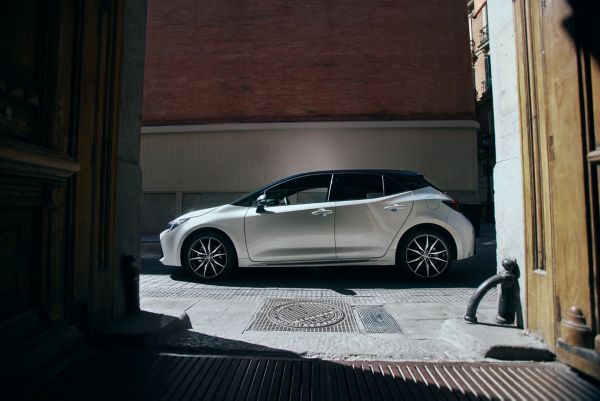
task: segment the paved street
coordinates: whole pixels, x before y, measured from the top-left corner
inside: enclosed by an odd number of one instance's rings
[[[141,287],[141,303],[144,310],[178,316],[186,312],[194,329],[165,339],[163,346],[201,353],[218,353],[241,354],[254,352],[280,354],[290,353],[303,356],[355,360],[460,360],[481,360],[492,350],[513,349],[518,355],[521,349],[543,349],[543,345],[514,328],[500,327],[493,322],[496,310],[496,294],[493,290],[483,300],[478,310],[479,325],[468,325],[462,320],[467,303],[475,288],[484,280],[495,273],[495,245],[493,227],[483,227],[477,246],[477,255],[465,261],[457,262],[442,280],[431,282],[416,281],[394,268],[354,267],[242,269],[227,280],[209,284],[196,282],[181,268],[162,266],[157,260],[160,254],[159,243],[143,243]],[[313,311],[319,318],[331,317],[333,323],[319,328],[291,327],[278,324],[278,319],[298,307]],[[304,302],[302,306],[288,305],[296,301]]]

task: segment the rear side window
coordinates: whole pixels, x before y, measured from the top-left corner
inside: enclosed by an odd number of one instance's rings
[[[383,196],[383,191],[382,176],[379,174],[335,174],[333,180],[332,190],[331,192],[330,201],[336,201],[357,200],[377,198]]]
[[[408,191],[405,185],[401,184],[398,180],[393,179],[387,176],[384,177],[385,191],[385,196],[404,192]]]
[[[386,175],[384,176],[385,186],[385,196],[409,191],[412,191],[429,186],[431,186],[423,177],[419,175],[403,176],[395,176],[391,177]]]

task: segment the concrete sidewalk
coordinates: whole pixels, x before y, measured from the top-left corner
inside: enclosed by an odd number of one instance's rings
[[[392,317],[397,326],[396,332],[370,333],[358,315],[357,310],[364,306],[338,296],[335,300],[346,305],[347,317],[353,323],[337,331],[319,331],[315,329],[295,330],[277,327],[260,315],[269,301],[253,300],[229,301],[220,306],[217,300],[213,305],[204,299],[197,300],[188,307],[189,300],[173,299],[146,299],[143,306],[155,312],[177,314],[186,308],[193,328],[157,338],[153,343],[156,350],[202,354],[239,355],[261,355],[267,347],[272,355],[286,356],[291,353],[305,357],[333,360],[406,360],[435,361],[484,361],[490,358],[508,360],[552,360],[553,356],[542,343],[517,328],[501,326],[491,323],[495,315],[495,303],[490,299],[480,308],[479,319],[484,324],[472,325],[463,322],[464,306],[463,302],[425,303],[396,302],[384,304],[381,309]],[[329,304],[333,298],[318,298],[305,296],[285,298],[286,302],[300,301]]]
[[[190,330],[162,337],[155,345],[160,349],[197,354],[258,355],[266,349],[281,355],[292,354],[336,360],[484,361],[490,358],[517,360],[545,360],[553,358],[543,344],[516,327],[496,325],[497,293],[492,290],[481,302],[478,313],[479,325],[469,325],[463,319],[469,298],[482,281],[495,273],[495,246],[493,226],[484,226],[478,242],[478,253],[472,258],[455,263],[447,276],[438,281],[426,282],[413,279],[392,268],[356,267],[243,269],[224,281],[209,283],[195,282],[183,269],[164,266],[157,262],[160,251],[159,244],[143,243],[141,286],[141,306],[147,311],[175,316],[186,314],[192,326]],[[324,328],[288,327],[272,323],[273,314],[290,304],[301,302],[300,308],[317,309],[343,317],[340,322]],[[381,321],[372,328],[373,318]]]

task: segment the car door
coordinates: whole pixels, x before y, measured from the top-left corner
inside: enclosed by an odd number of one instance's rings
[[[382,174],[358,173],[343,173],[334,175],[330,197],[335,203],[336,216],[335,229],[336,255],[337,259],[362,259],[383,257],[394,238],[410,213],[413,203],[413,196],[411,191],[384,196],[383,179]]]
[[[314,174],[291,179],[266,190],[267,203],[263,210],[256,207],[250,207],[245,218],[245,229],[247,246],[250,260],[260,262],[298,262],[328,260],[335,260],[334,224],[335,210],[332,203],[328,201],[329,192],[332,174]]]

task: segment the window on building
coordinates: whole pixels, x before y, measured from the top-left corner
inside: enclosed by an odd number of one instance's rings
[[[492,85],[491,62],[489,54],[484,55],[485,71],[485,93],[491,93]]]

